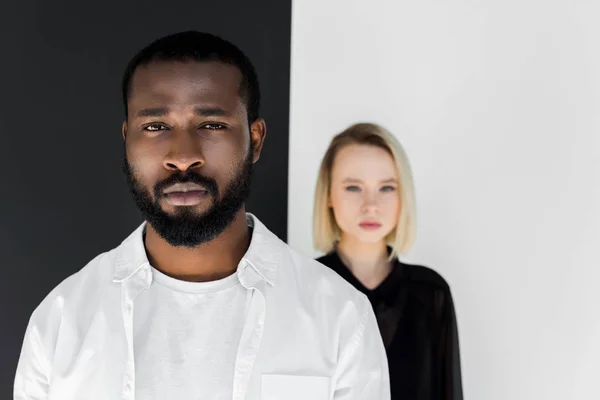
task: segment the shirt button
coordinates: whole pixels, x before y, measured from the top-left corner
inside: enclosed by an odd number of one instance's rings
[[[131,312],[133,307],[131,302],[127,301],[129,302],[127,302],[125,307],[127,312],[129,313]]]
[[[131,394],[132,390],[132,386],[130,382],[127,382],[124,386],[124,388],[123,389],[125,394]]]

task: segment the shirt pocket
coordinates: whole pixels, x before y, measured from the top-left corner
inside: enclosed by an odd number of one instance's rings
[[[276,374],[263,374],[261,382],[261,400],[330,400],[330,388],[331,378],[327,377],[315,376],[280,375]]]

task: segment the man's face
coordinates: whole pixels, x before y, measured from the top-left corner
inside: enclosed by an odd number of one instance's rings
[[[158,61],[138,67],[133,75],[128,103],[128,115],[123,127],[126,149],[124,170],[136,203],[150,225],[171,245],[193,247],[213,239],[228,227],[248,197],[252,164],[258,159],[265,133],[264,121],[255,121],[249,128],[246,107],[240,95],[241,73],[236,67],[218,62],[182,62]]]

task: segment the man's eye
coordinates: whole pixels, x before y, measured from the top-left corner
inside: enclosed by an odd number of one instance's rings
[[[147,131],[151,131],[153,132],[163,130],[167,128],[163,125],[161,124],[152,124],[147,126],[144,129]]]
[[[201,128],[206,129],[213,130],[217,130],[224,129],[225,127],[224,125],[217,123],[209,123],[202,125]]]

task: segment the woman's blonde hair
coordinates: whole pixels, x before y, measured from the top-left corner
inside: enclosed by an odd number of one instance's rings
[[[385,239],[387,244],[392,248],[391,258],[407,253],[413,245],[416,235],[416,206],[413,179],[409,162],[404,150],[396,138],[387,130],[381,126],[373,123],[359,123],[351,126],[333,138],[323,158],[320,168],[315,192],[313,218],[313,236],[314,246],[317,250],[327,253],[333,251],[341,233],[340,229],[336,222],[332,208],[329,206],[332,168],[337,154],[343,147],[353,144],[376,146],[390,152],[397,169],[399,182],[400,211],[396,226]]]

